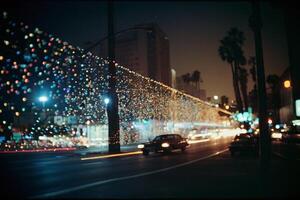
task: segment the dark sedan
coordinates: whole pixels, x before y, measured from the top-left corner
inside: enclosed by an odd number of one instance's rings
[[[231,143],[229,147],[229,149],[231,153],[232,157],[236,152],[243,153],[241,152],[253,153],[257,156],[259,152],[259,148],[258,135],[249,134],[245,133],[246,134],[242,134],[236,135],[234,139]]]
[[[167,134],[163,135],[160,135],[156,137],[151,141],[147,143],[145,143],[138,145],[138,148],[142,150],[144,155],[148,155],[150,151],[151,152],[157,152],[161,151],[167,153],[165,152],[169,152],[175,149],[181,149],[181,151],[185,151],[187,146],[189,145],[187,141],[187,139],[183,138],[178,134]]]

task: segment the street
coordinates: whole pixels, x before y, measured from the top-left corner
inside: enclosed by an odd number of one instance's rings
[[[264,187],[258,172],[258,159],[253,156],[238,156],[233,159],[227,149],[230,138],[213,141],[193,144],[185,152],[177,151],[167,154],[150,154],[149,156],[137,155],[90,160],[81,160],[80,156],[69,153],[46,153],[28,154],[2,155],[1,160],[5,160],[8,167],[1,169],[6,185],[3,192],[10,197],[43,198],[74,198],[78,197],[85,198],[167,198],[177,197],[181,198],[188,197],[250,197],[279,196],[291,194],[291,188],[290,184],[285,184],[287,180],[292,184],[292,179],[284,174],[269,180],[276,186]],[[273,170],[283,171],[278,163],[282,163],[282,159],[275,157],[273,160],[278,168]],[[297,173],[291,172],[291,176],[297,177]],[[295,164],[293,167],[299,166],[299,161]]]
[[[296,4],[273,2],[240,1],[226,2],[196,2],[172,1],[168,2],[118,1],[28,1],[3,0],[0,11],[0,174],[2,185],[0,192],[1,199],[88,198],[240,198],[256,198],[299,197],[300,159],[300,103],[299,14]]]
[[[155,172],[156,170],[167,169],[166,171],[177,169],[176,165],[204,158],[227,149],[229,139],[225,140],[220,140],[216,142],[212,142],[193,144],[186,152],[176,151],[166,155],[162,154],[150,154],[147,158],[142,155],[127,156],[115,158],[88,160],[80,160],[80,156],[75,156],[70,153],[62,153],[58,154],[54,153],[33,154],[1,155],[1,160],[6,161],[7,168],[1,170],[5,175],[10,187],[6,189],[13,195],[31,197],[37,196],[40,197],[56,196],[55,192],[63,192],[59,195],[70,197],[76,197],[76,193],[78,192],[87,197],[94,197],[100,195],[100,193],[91,193],[90,190],[96,189],[93,187],[88,187],[70,192],[65,191],[66,189],[106,180],[110,180],[122,177],[129,177],[135,175],[139,175],[148,172]],[[111,187],[109,182],[106,184],[99,184],[99,187],[105,189],[107,196],[122,195],[120,191],[116,194],[113,186]],[[123,192],[131,193],[136,190],[134,185],[127,185],[126,182],[131,181],[131,177],[127,180],[120,180],[120,182],[125,183],[126,187],[122,187]],[[160,171],[149,176],[161,176]],[[158,180],[153,180],[150,185],[156,185]],[[157,193],[157,195],[167,195],[162,191]],[[138,178],[132,178],[135,180],[145,177],[142,175]],[[181,181],[177,181],[173,184],[180,184]],[[111,188],[110,191],[104,188]]]

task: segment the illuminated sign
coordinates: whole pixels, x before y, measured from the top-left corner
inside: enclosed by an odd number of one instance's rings
[[[238,113],[233,116],[235,120],[239,121],[240,122],[248,122],[253,121],[252,114],[251,112],[246,112],[242,113]]]
[[[300,126],[300,120],[293,120],[292,123],[294,126]]]
[[[299,99],[295,101],[296,115],[298,117],[300,117],[300,99]]]
[[[22,133],[16,132],[14,132],[13,135],[13,140],[15,140],[17,142],[22,139]]]

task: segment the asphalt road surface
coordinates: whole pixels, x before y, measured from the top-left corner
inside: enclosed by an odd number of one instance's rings
[[[169,154],[151,154],[145,158],[142,154],[112,158],[103,158],[91,160],[82,160],[80,156],[73,153],[32,153],[4,154],[0,155],[1,161],[1,197],[16,198],[112,198],[207,198],[235,198],[280,197],[299,196],[297,187],[300,176],[299,170],[300,164],[299,160],[294,158],[288,161],[278,157],[272,158],[271,175],[264,180],[259,172],[259,159],[254,156],[239,156],[231,157],[227,149],[232,138],[211,141],[193,144],[184,152],[176,151]],[[283,147],[277,144],[275,150],[281,157],[286,155]]]
[[[81,160],[80,156],[69,153],[45,153],[17,154],[1,155],[1,162],[6,164],[1,166],[2,179],[5,183],[1,190],[10,197],[35,198],[77,198],[119,198],[170,197],[178,195],[178,189],[184,184],[196,185],[198,180],[192,179],[191,174],[184,176],[190,166],[203,162],[204,160],[226,151],[231,138],[227,138],[202,143],[192,144],[185,152],[177,151],[167,154],[151,154],[146,157],[142,155],[135,155],[112,158],[106,158],[91,160]],[[182,176],[177,177],[177,170]],[[183,190],[182,197],[187,195]],[[171,175],[167,174],[174,173]]]

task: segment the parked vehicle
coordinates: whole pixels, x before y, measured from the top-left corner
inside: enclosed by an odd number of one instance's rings
[[[285,144],[300,144],[300,126],[293,125],[288,128],[288,131],[284,132],[282,135],[282,142]]]
[[[236,135],[234,139],[231,143],[229,147],[232,157],[233,156],[238,152],[241,153],[253,153],[256,155],[258,155],[259,151],[259,144],[258,140],[259,136],[254,134],[245,133],[243,134]]]

